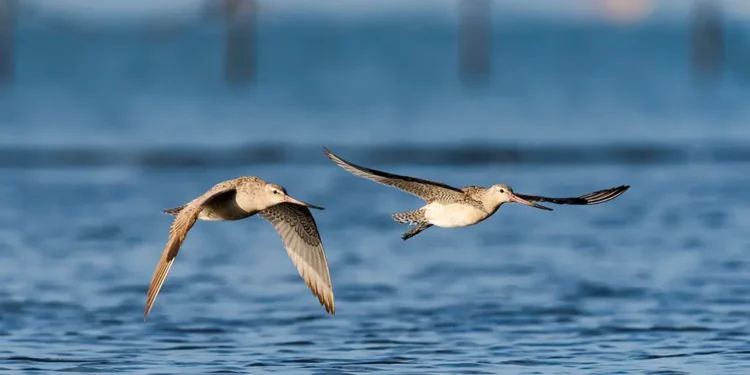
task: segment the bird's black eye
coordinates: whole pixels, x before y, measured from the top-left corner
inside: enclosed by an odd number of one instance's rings
[[[503,193],[506,191],[503,189],[498,190],[502,193]]]
[[[273,190],[273,194],[278,194],[278,191],[277,190]]]

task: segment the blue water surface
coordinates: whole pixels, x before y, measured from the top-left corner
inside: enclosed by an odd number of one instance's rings
[[[231,85],[224,80],[222,27],[205,22],[157,37],[134,26],[90,30],[49,23],[20,22],[16,38],[14,79],[0,97],[0,373],[265,374],[744,374],[750,371],[750,238],[746,227],[750,216],[750,127],[750,95],[743,25],[728,25],[724,72],[713,82],[698,82],[690,72],[688,23],[649,23],[627,26],[569,22],[493,20],[492,71],[485,85],[465,87],[459,75],[457,24],[440,19],[395,17],[353,21],[299,17],[259,20],[256,79],[246,86]],[[327,315],[297,274],[272,226],[258,217],[236,222],[198,222],[191,231],[147,322],[142,316],[147,286],[167,238],[171,219],[161,210],[185,204],[221,180],[251,174],[282,185],[296,198],[327,207],[315,215],[326,249],[334,285],[336,316]],[[567,197],[628,183],[631,189],[615,201],[591,207],[557,206],[551,213],[518,205],[503,206],[492,218],[474,227],[455,229],[432,228],[405,242],[398,237],[407,230],[388,215],[420,207],[420,199],[348,174],[324,157],[321,146],[363,165],[463,186],[505,183],[522,193]]]

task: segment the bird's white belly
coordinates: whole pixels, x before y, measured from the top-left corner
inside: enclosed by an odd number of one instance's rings
[[[466,204],[449,204],[431,203],[425,207],[425,218],[430,223],[436,226],[449,228],[469,226],[477,223],[483,220],[488,216],[486,212],[474,206]]]

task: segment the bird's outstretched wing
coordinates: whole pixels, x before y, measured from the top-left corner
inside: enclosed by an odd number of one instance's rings
[[[261,211],[259,215],[270,222],[278,232],[289,256],[297,268],[300,275],[324,308],[331,314],[335,316],[335,309],[332,283],[325,253],[315,221],[309,209],[300,205],[289,203],[281,203]]]
[[[522,194],[515,194],[519,197],[529,201],[538,202],[545,202],[564,205],[593,205],[606,202],[616,198],[623,194],[631,186],[627,185],[623,185],[614,188],[606,189],[597,191],[577,197],[560,198],[556,198]]]
[[[144,320],[146,320],[157,296],[164,282],[177,254],[189,231],[196,221],[205,204],[225,194],[235,194],[235,184],[230,180],[218,184],[202,195],[181,208],[177,214],[170,228],[170,235],[164,250],[155,270],[148,290],[144,314]]]
[[[454,200],[463,198],[466,194],[459,189],[440,182],[393,174],[368,168],[351,163],[335,155],[326,148],[324,148],[325,154],[335,163],[352,174],[369,179],[375,182],[388,186],[394,187],[423,199],[428,202],[438,199]]]

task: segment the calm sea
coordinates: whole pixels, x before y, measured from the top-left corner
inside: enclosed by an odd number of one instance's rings
[[[458,29],[456,23],[430,17],[327,18],[299,17],[260,20],[255,79],[249,86],[225,83],[222,30],[219,24],[189,24],[178,30],[155,32],[131,26],[75,28],[63,23],[21,22],[16,33],[14,82],[0,91],[0,373],[265,374],[742,374],[750,372],[750,194],[750,48],[747,25],[727,24],[724,69],[714,82],[699,81],[692,76],[687,22],[649,23],[633,26],[494,18],[491,73],[484,85],[465,87],[458,72]],[[252,174],[285,186],[294,197],[328,208],[314,213],[325,245],[333,279],[337,314],[329,317],[301,280],[271,226],[258,217],[236,222],[199,222],[192,230],[147,322],[141,318],[147,286],[168,234],[171,219],[160,210],[186,203],[221,180]],[[388,215],[421,206],[420,199],[345,173],[322,154],[322,145],[358,164],[463,186],[505,183],[522,193],[569,197],[626,183],[633,187],[613,202],[590,207],[558,206],[551,213],[518,205],[505,206],[479,226],[457,229],[432,228],[405,242],[398,237],[407,230]]]

